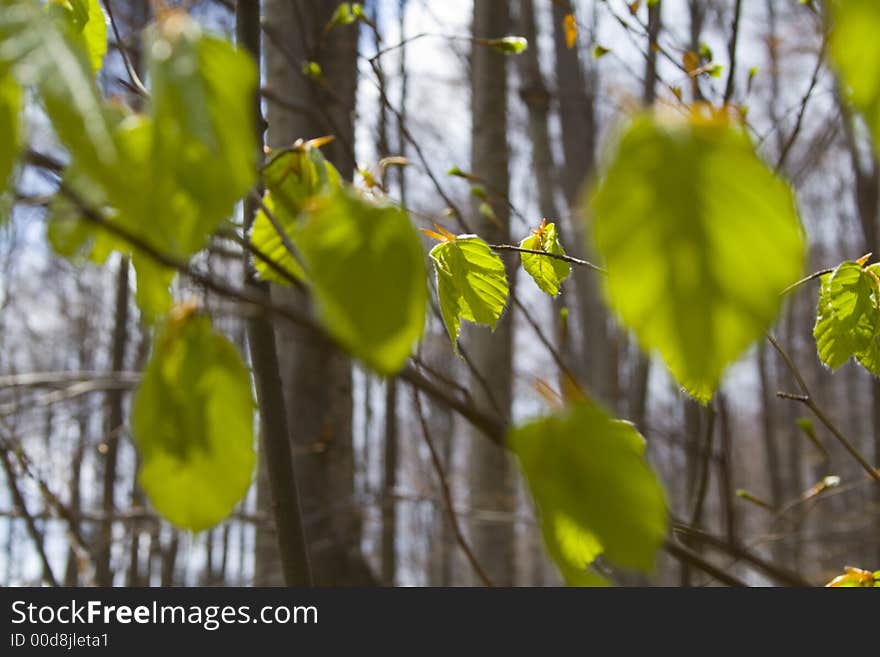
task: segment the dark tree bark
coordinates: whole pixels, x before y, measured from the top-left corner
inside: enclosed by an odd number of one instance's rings
[[[471,171],[484,181],[493,201],[494,219],[486,218],[475,208],[472,226],[476,233],[491,243],[510,243],[508,198],[509,186],[507,127],[507,57],[476,42],[471,53],[471,97],[472,115],[471,146]],[[472,545],[478,561],[484,565],[490,579],[496,584],[513,584],[516,573],[514,523],[506,517],[515,511],[517,500],[515,473],[508,452],[475,434],[472,438],[469,480],[472,506],[475,512],[472,528]],[[513,314],[510,302],[505,316],[500,320],[494,334],[485,328],[469,327],[464,339],[475,369],[487,384],[485,389],[474,379],[471,386],[477,404],[487,410],[494,409],[506,418],[510,412],[512,401],[512,362]],[[476,40],[504,37],[509,29],[509,3],[505,0],[475,0],[473,7],[473,34]],[[512,296],[515,288],[515,260],[509,259],[507,272]]]
[[[568,0],[553,3],[556,92],[562,137],[563,165],[560,177],[570,219],[569,231],[576,246],[587,245],[586,220],[580,206],[582,188],[594,173],[596,136],[593,87],[595,80],[593,71],[587,77],[582,66],[578,49],[567,47],[564,20],[573,7]],[[579,353],[575,357],[576,372],[598,398],[607,402],[612,402],[612,367],[616,366],[611,357],[607,310],[601,300],[595,273],[581,267],[576,267],[573,276],[577,302],[577,318],[581,336]]]
[[[115,498],[118,452],[125,420],[123,413],[124,392],[120,390],[113,390],[107,393],[107,409],[108,417],[105,435],[106,454],[104,458],[102,480],[102,512],[103,516],[98,537],[95,562],[96,572],[95,579],[98,586],[113,586],[113,575],[111,560],[113,541],[113,518],[116,508]],[[122,257],[119,262],[116,282],[115,321],[111,347],[111,371],[118,372],[124,370],[126,349],[128,337],[129,291],[129,257]]]

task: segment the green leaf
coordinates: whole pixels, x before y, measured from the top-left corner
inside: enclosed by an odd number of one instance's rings
[[[713,395],[727,366],[741,356],[752,343],[763,336],[777,316],[782,300],[781,291],[802,274],[805,252],[803,235],[791,190],[759,161],[746,135],[722,118],[695,118],[686,123],[662,123],[644,116],[635,118],[619,142],[615,156],[594,198],[593,236],[599,253],[604,257],[609,272],[605,279],[607,299],[625,326],[633,331],[643,351],[658,351],[679,383],[696,399],[705,402]]]
[[[59,192],[52,198],[47,223],[47,239],[57,253],[78,263],[89,261],[101,265],[115,249],[127,254],[129,246],[107,231],[100,228],[83,217],[80,207],[64,194]],[[75,193],[76,197],[91,208],[102,208],[106,202],[106,197],[101,188],[90,181],[88,177],[82,175],[73,164],[66,169],[63,179],[64,185]]]
[[[70,22],[76,32],[82,35],[84,45],[87,52],[92,70],[96,73],[101,69],[107,50],[107,29],[106,20],[99,0],[51,0],[50,7],[54,12]]]
[[[435,246],[430,253],[435,270],[441,313],[451,341],[455,347],[460,332],[461,320],[465,320],[487,326],[494,330],[507,302],[509,288],[504,264],[483,240],[474,235],[462,235],[451,241],[444,242]]]
[[[176,255],[187,256],[203,247],[207,238],[233,210],[235,205],[252,187],[256,180],[257,152],[253,112],[253,98],[256,91],[257,69],[251,58],[222,39],[207,35],[185,14],[173,13],[150,32],[146,51],[150,52],[151,110],[153,121],[153,137],[150,158],[152,180],[148,187],[151,201],[145,209],[153,221],[159,221],[169,236],[167,246],[174,246]]]
[[[136,302],[147,322],[154,322],[166,314],[171,308],[173,300],[169,288],[176,274],[174,270],[159,265],[149,256],[134,250],[132,261],[136,276]]]
[[[43,4],[27,0],[6,0],[0,13],[0,71],[10,66],[21,86],[37,86],[54,128],[63,144],[76,155],[84,172],[101,167],[118,169],[117,153],[111,132],[112,122],[100,96],[82,39],[71,21],[59,19],[55,12],[43,12]]]
[[[552,297],[556,297],[559,293],[561,284],[572,273],[568,262],[555,258],[522,252],[521,257],[524,269],[532,278],[540,289]],[[520,248],[535,251],[541,251],[551,254],[563,256],[566,254],[558,239],[555,224],[544,222],[538,230],[521,242]]]
[[[422,334],[427,303],[426,268],[419,239],[405,212],[397,207],[369,201],[350,190],[340,188],[310,201],[295,229],[295,245],[302,255],[321,321],[330,333],[353,355],[381,374],[392,375],[402,368]]]
[[[823,363],[834,370],[854,357],[867,369],[876,375],[880,375],[880,345],[877,340],[880,335],[880,310],[878,306],[878,280],[875,274],[865,269],[857,262],[844,262],[831,273],[821,277],[816,323],[813,331],[819,356]]]
[[[518,55],[525,51],[528,47],[528,41],[524,37],[514,36],[509,36],[501,38],[483,40],[482,43],[506,55]]]
[[[518,457],[532,495],[539,510],[544,536],[551,554],[565,573],[583,573],[587,565],[601,552],[611,561],[619,566],[649,571],[654,567],[655,553],[662,543],[667,528],[667,512],[664,492],[644,458],[644,440],[630,423],[612,419],[592,403],[583,401],[560,413],[517,427],[509,435],[509,444]]]
[[[9,180],[18,157],[21,145],[21,114],[23,103],[21,90],[14,78],[10,75],[0,72],[0,135],[3,135],[3,144],[0,148],[0,194],[5,191]]]
[[[253,403],[249,374],[233,345],[224,337],[214,331],[209,318],[184,310],[171,318],[158,334],[153,353],[134,401],[132,421],[135,439],[142,460],[139,481],[156,510],[177,526],[196,531],[209,528],[227,516],[244,496],[250,484],[254,464]]]
[[[874,148],[880,153],[880,42],[876,37],[880,28],[880,4],[874,0],[833,0],[830,4],[832,19],[830,54],[853,104],[863,115],[874,136]]]
[[[318,149],[305,144],[301,147],[284,151],[272,158],[263,170],[264,182],[267,190],[262,202],[292,241],[297,219],[307,200],[326,189],[339,188],[340,178],[335,168],[326,160]],[[290,251],[266,212],[261,208],[256,215],[250,237],[252,245],[294,277],[301,280],[306,277],[301,264]],[[290,281],[259,258],[254,258],[254,265],[262,280],[289,286]]]

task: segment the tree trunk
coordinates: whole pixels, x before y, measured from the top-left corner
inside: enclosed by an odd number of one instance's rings
[[[475,42],[471,56],[472,129],[471,168],[501,200],[493,205],[496,220],[490,220],[475,210],[472,225],[476,233],[491,243],[509,243],[509,210],[506,201],[509,191],[507,128],[507,83],[506,56]],[[513,521],[507,517],[515,511],[517,499],[514,472],[508,453],[479,435],[471,435],[470,479],[471,505],[475,512],[472,528],[474,552],[493,582],[501,585],[515,582],[515,535]],[[497,408],[505,416],[509,414],[512,403],[512,358],[513,314],[510,306],[493,333],[482,327],[466,330],[465,341],[475,368],[488,384],[486,391],[476,381],[471,385],[477,405],[487,410]],[[505,0],[475,0],[473,8],[473,34],[476,39],[504,37],[509,29],[509,3]],[[514,288],[515,259],[508,259],[508,275],[512,296]]]
[[[255,583],[267,585],[275,583],[279,574],[283,576],[283,582],[290,586],[309,586],[313,581],[307,550],[297,481],[293,467],[293,460],[274,333],[270,320],[263,316],[253,316],[247,322],[247,339],[253,370],[260,413],[261,458],[258,482],[262,482],[262,501],[271,507],[277,543],[276,552],[259,541],[264,535],[258,532],[258,548],[265,548],[269,554],[278,554],[281,573],[266,570],[272,560],[257,559]],[[260,57],[260,24],[259,3],[253,0],[239,0],[236,13],[236,30],[239,45],[245,48],[259,61]],[[248,261],[244,264],[245,284],[257,294],[268,297],[270,288],[257,280]],[[259,148],[255,156],[255,163],[262,149],[262,114],[259,97],[255,95],[253,108]],[[250,229],[257,211],[257,203],[250,197],[244,201],[244,219],[246,231]]]
[[[580,207],[582,188],[595,170],[595,125],[593,92],[591,86],[594,80],[585,76],[581,63],[578,48],[567,48],[564,18],[572,9],[570,1],[553,2],[553,14],[557,91],[564,163],[560,178],[570,217],[570,231],[576,248],[587,246],[585,218]],[[601,300],[595,272],[582,267],[576,267],[573,274],[581,336],[576,372],[596,397],[607,402],[611,401],[611,366],[607,310]]]
[[[120,390],[112,390],[107,395],[108,418],[105,436],[106,453],[104,459],[102,479],[102,511],[103,517],[100,528],[96,553],[96,585],[106,587],[113,585],[113,577],[111,559],[113,540],[113,517],[115,513],[115,491],[118,450],[124,424],[123,408],[124,392]],[[128,334],[127,330],[129,297],[129,257],[122,257],[119,262],[116,285],[115,314],[115,322],[111,346],[111,371],[123,371],[125,363],[125,356]]]
[[[309,554],[315,585],[366,585],[377,583],[361,552],[361,513],[354,495],[354,457],[352,441],[352,381],[350,360],[325,339],[284,325],[276,330],[280,368],[294,454],[294,465],[301,498]],[[323,30],[339,3],[334,0],[265,0],[263,21],[268,30],[265,42],[265,66],[267,86],[279,96],[317,109],[320,116],[296,112],[269,101],[267,108],[269,146],[288,147],[298,138],[308,139],[332,133],[337,139],[325,148],[325,153],[346,180],[354,173],[353,143],[354,139],[353,119],[357,76],[357,25],[341,26],[324,35]],[[278,570],[265,546],[269,529],[258,534],[257,570],[265,580]],[[308,314],[313,310],[297,289],[273,288],[273,299]],[[320,87],[301,74],[304,61],[319,62],[324,76]]]

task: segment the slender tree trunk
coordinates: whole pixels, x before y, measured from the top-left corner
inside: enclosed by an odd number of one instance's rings
[[[689,46],[691,51],[699,56],[701,50],[702,34],[707,4],[705,0],[688,0],[688,4],[690,24],[690,42]],[[694,102],[704,101],[704,97],[699,82],[699,76],[695,75],[691,76],[692,94]]]
[[[276,532],[277,552],[280,558],[280,573],[267,573],[264,561],[258,560],[255,576],[256,584],[273,584],[279,574],[288,586],[308,586],[313,582],[305,539],[297,480],[295,476],[275,338],[270,321],[262,315],[248,319],[247,334],[260,412],[261,455],[260,466],[266,473],[259,480],[268,483],[269,492],[263,498],[271,507]],[[258,62],[260,58],[260,24],[259,3],[255,0],[239,0],[236,13],[236,30],[239,46],[248,50]],[[245,284],[257,293],[268,297],[268,286],[257,280],[250,264],[245,262]],[[244,219],[247,231],[250,227],[257,210],[257,203],[250,197],[244,201]],[[262,145],[262,114],[259,97],[254,96],[254,113],[258,144]],[[255,164],[262,149],[258,148],[255,158]]]
[[[385,446],[383,463],[384,467],[382,511],[382,583],[386,586],[395,586],[396,567],[397,507],[395,499],[397,481],[398,459],[397,381],[389,378],[386,382],[385,413]]]
[[[96,585],[101,586],[113,586],[113,575],[111,561],[113,542],[113,518],[116,509],[115,494],[118,452],[124,424],[123,408],[124,394],[122,390],[112,390],[107,395],[108,420],[105,441],[107,447],[103,465],[102,486],[102,517],[96,553]],[[115,322],[111,346],[111,371],[120,371],[124,369],[126,348],[128,337],[129,276],[129,257],[122,257],[119,262],[116,283]]]
[[[176,585],[175,578],[178,554],[179,550],[179,532],[171,526],[169,541],[162,553],[162,558],[160,580],[161,587],[171,587]]]
[[[557,170],[552,149],[552,142],[549,129],[549,117],[551,97],[541,70],[538,46],[538,31],[533,0],[519,0],[519,32],[531,45],[517,60],[520,80],[520,96],[528,111],[528,130],[532,151],[532,166],[538,190],[538,203],[540,216],[556,221],[564,244],[571,244],[565,232],[568,224],[560,221],[556,198],[556,185],[555,174]],[[531,584],[537,585],[544,580],[546,559],[543,549],[543,536],[537,524],[529,527],[527,546],[527,554],[530,561]],[[567,306],[567,294],[561,294],[553,303],[552,310],[557,334],[560,340],[560,353],[568,354],[565,336],[566,328],[563,313]],[[571,383],[565,380],[567,373],[559,372],[560,389],[564,390]]]
[[[647,409],[651,360],[649,355],[643,352],[634,344],[634,362],[631,372],[628,401],[629,417],[641,431],[647,430]],[[656,5],[649,7],[648,14],[648,39],[642,104],[647,108],[651,108],[656,100],[656,92],[658,79],[657,72],[657,50],[655,46],[659,39],[662,28],[662,8],[664,3],[660,0]]]
[[[293,445],[295,471],[301,497],[310,562],[316,585],[369,585],[377,582],[361,552],[361,511],[355,498],[352,434],[352,376],[350,360],[329,342],[310,333],[285,326],[278,328],[276,334],[282,383]],[[320,116],[295,112],[271,102],[267,104],[268,140],[270,147],[287,147],[299,138],[312,138],[330,133],[337,138],[323,150],[345,179],[350,179],[354,171],[353,122],[357,76],[357,25],[341,26],[325,34],[324,29],[339,3],[334,0],[265,0],[264,23],[268,29],[265,45],[266,85],[278,95],[316,109]],[[273,299],[308,314],[313,310],[297,289],[273,288]],[[303,77],[302,63],[311,60],[320,64],[324,78],[320,85]],[[262,550],[258,555],[257,567],[271,573],[273,567]]]
[[[553,13],[556,81],[564,163],[560,177],[570,219],[570,233],[576,246],[587,245],[585,220],[580,205],[582,189],[595,170],[595,125],[593,88],[594,76],[585,76],[577,48],[567,48],[564,18],[573,8],[568,0],[553,2]],[[611,401],[612,362],[609,346],[608,314],[601,300],[595,273],[584,268],[576,267],[573,273],[574,285],[577,297],[578,321],[581,335],[580,350],[576,362],[576,371],[595,396],[607,402]]]
[[[511,584],[516,580],[514,523],[506,517],[515,511],[517,499],[514,472],[508,453],[481,436],[473,435],[471,441],[470,474],[471,504],[475,511],[472,527],[474,552],[494,583]],[[471,55],[471,84],[472,118],[471,169],[503,200],[509,193],[507,126],[507,57],[490,48],[475,43]],[[476,403],[487,409],[497,407],[503,415],[509,414],[512,403],[512,343],[514,322],[512,308],[508,308],[493,334],[485,328],[469,327],[464,340],[475,367],[488,384],[487,392],[476,384],[472,385]],[[505,0],[475,0],[473,7],[473,34],[476,39],[504,37],[509,29],[509,3]],[[476,211],[472,226],[480,236],[493,243],[509,243],[509,208],[503,201],[494,204],[495,220],[490,220]],[[515,267],[511,258],[508,262],[508,277],[513,295]]]

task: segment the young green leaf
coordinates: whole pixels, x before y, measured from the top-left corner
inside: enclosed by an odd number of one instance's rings
[[[696,117],[685,123],[664,123],[643,115],[632,122],[617,146],[616,155],[595,196],[593,230],[596,247],[607,264],[606,289],[608,301],[625,326],[633,331],[643,351],[658,351],[679,383],[695,398],[705,403],[714,393],[727,366],[742,355],[753,342],[763,336],[777,316],[782,300],[780,292],[802,274],[805,252],[803,234],[791,190],[758,159],[746,135],[721,117]]]
[[[330,333],[353,355],[382,375],[394,375],[402,368],[422,334],[427,303],[426,268],[420,243],[406,213],[397,207],[366,199],[351,189],[338,188],[311,200],[295,226],[294,242],[303,259],[321,321]]]
[[[834,370],[854,357],[867,369],[880,377],[880,345],[877,340],[880,335],[880,296],[877,277],[856,262],[844,262],[831,273],[821,277],[816,323],[813,331],[819,356],[823,363]]]
[[[880,588],[880,571],[873,572],[853,567],[845,567],[845,573],[836,577],[826,584],[826,587],[843,588],[865,587]]]
[[[135,439],[142,461],[138,480],[157,511],[177,526],[195,531],[207,529],[227,517],[249,488],[254,464],[253,402],[248,371],[233,345],[224,337],[214,331],[209,318],[184,310],[173,315],[157,335],[153,353],[134,401],[132,422]]]
[[[482,40],[481,43],[497,51],[507,55],[518,55],[525,51],[528,47],[528,42],[525,38],[517,36],[508,36],[501,38]]]
[[[521,253],[522,264],[525,270],[532,278],[540,289],[552,297],[556,297],[559,293],[562,282],[567,279],[571,272],[569,263],[556,258],[529,253]],[[521,242],[520,248],[532,251],[540,251],[550,254],[562,256],[566,254],[558,239],[555,223],[547,223],[545,219],[541,225],[532,235]]]
[[[4,192],[19,154],[21,143],[21,114],[23,103],[21,90],[14,78],[8,74],[0,73],[0,135],[3,135],[3,145],[0,149],[0,195]]]
[[[147,188],[163,207],[153,207],[152,221],[158,220],[178,244],[178,255],[187,256],[203,247],[208,236],[233,210],[235,205],[256,181],[256,145],[252,104],[257,82],[257,69],[251,58],[224,40],[204,34],[194,21],[183,12],[174,12],[150,31],[147,50],[150,54],[151,106],[154,128],[150,159],[153,181]]]
[[[117,155],[105,106],[98,91],[91,65],[81,36],[69,20],[62,20],[53,12],[45,12],[43,4],[27,0],[6,0],[0,13],[0,69],[10,68],[22,87],[33,86],[39,90],[47,112],[61,141],[71,152],[75,152],[83,168],[102,166],[117,167]]]
[[[107,50],[107,27],[105,17],[99,0],[51,0],[50,7],[57,15],[70,22],[76,32],[81,35],[92,69],[96,73],[101,69]]]
[[[830,53],[852,102],[863,115],[869,128],[873,132],[875,149],[880,149],[880,41],[876,37],[880,27],[880,4],[874,0],[834,0],[828,4],[831,11],[832,23]]]
[[[493,331],[507,303],[509,288],[504,264],[483,240],[474,235],[461,235],[454,239],[445,241],[435,246],[430,253],[435,270],[441,314],[453,346],[457,343],[462,320],[489,326]]]
[[[263,174],[266,191],[263,200],[264,208],[260,208],[255,218],[250,237],[252,245],[295,278],[302,280],[306,277],[302,265],[290,251],[266,211],[270,213],[290,241],[294,239],[296,221],[307,200],[325,190],[339,188],[340,176],[334,167],[324,158],[319,149],[306,144],[294,149],[283,151],[271,159],[264,169]],[[291,281],[258,257],[253,263],[261,279],[278,284],[289,285]]]
[[[664,492],[644,458],[644,440],[630,423],[610,418],[598,407],[587,401],[583,401],[560,413],[522,425],[511,432],[508,443],[517,455],[539,512],[544,535],[549,550],[564,574],[583,575],[587,566],[601,551],[611,561],[619,566],[649,571],[654,568],[655,555],[666,533],[667,515]]]

